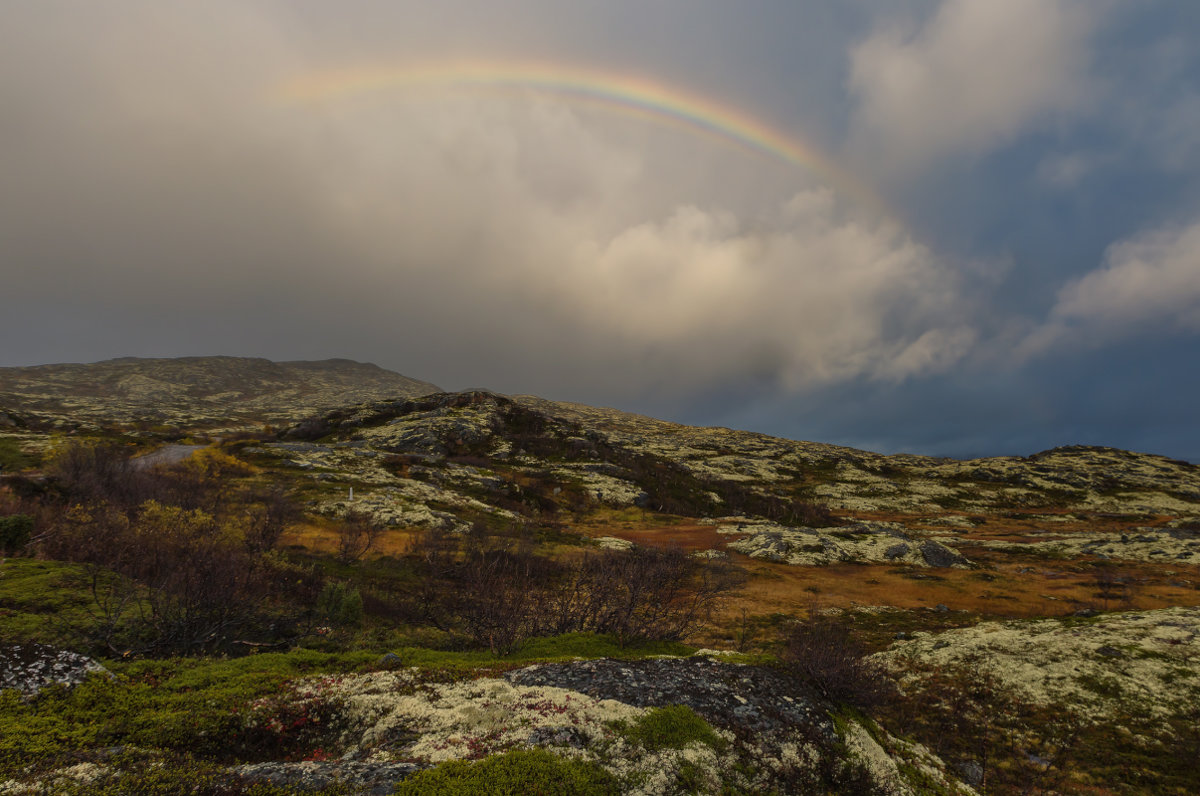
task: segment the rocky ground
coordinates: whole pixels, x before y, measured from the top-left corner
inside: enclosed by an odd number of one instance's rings
[[[742,627],[704,638],[737,647],[761,627],[775,627],[817,602],[842,609],[876,642],[877,658],[910,695],[942,688],[948,673],[1004,694],[1004,705],[1041,706],[1075,742],[1107,722],[1122,740],[1149,755],[1185,743],[1200,691],[1200,468],[1191,463],[1107,448],[1065,447],[1021,457],[995,457],[966,461],[876,453],[725,429],[690,427],[611,410],[485,392],[431,393],[433,386],[352,363],[207,362],[189,382],[177,373],[182,363],[119,360],[87,371],[104,389],[85,390],[82,366],[0,371],[0,437],[36,464],[50,448],[50,428],[125,428],[152,420],[185,429],[245,425],[252,418],[291,418],[275,432],[226,441],[222,450],[258,468],[258,479],[291,487],[310,511],[304,534],[284,539],[298,548],[319,543],[329,521],[355,513],[370,516],[391,534],[393,552],[423,532],[537,532],[563,549],[670,544],[745,569],[746,585],[720,620]],[[449,758],[473,758],[516,746],[537,746],[596,761],[643,793],[667,793],[683,771],[710,785],[722,781],[786,792],[794,780],[859,776],[890,793],[967,792],[983,778],[951,743],[940,758],[858,716],[841,713],[766,669],[703,656],[642,661],[573,661],[443,682],[406,669],[307,681],[297,687],[316,698],[336,700],[344,727],[337,755],[327,760],[257,763],[236,770],[240,776],[305,788],[342,780],[382,794],[400,777]],[[91,664],[28,648],[0,648],[5,685],[29,693],[44,681],[76,682]],[[686,705],[711,725],[713,736],[677,747],[655,750],[624,730],[667,705]],[[1023,749],[1041,783],[1069,742],[1063,730],[1050,743],[1027,728],[1012,728],[1011,747]]]
[[[996,678],[999,687],[1031,703],[1071,712],[1090,722],[1106,722],[1117,716],[1134,713],[1160,721],[1194,711],[1200,700],[1200,608],[1176,608],[1151,611],[1105,614],[1089,617],[980,623],[972,627],[936,634],[920,632],[877,655],[877,659],[912,682],[931,671],[968,664],[982,668]]]
[[[668,491],[680,512],[715,524],[721,533],[712,549],[805,567],[854,562],[936,568],[972,566],[973,550],[993,550],[1017,557],[1170,564],[1186,569],[1200,565],[1200,467],[1160,457],[1099,448],[1063,448],[1027,457],[1003,457],[962,462],[906,455],[888,456],[725,429],[693,428],[616,412],[523,398],[515,401],[485,392],[419,400],[368,404],[293,427],[289,440],[248,449],[260,463],[307,474],[318,510],[335,516],[353,510],[369,512],[393,527],[463,529],[480,517],[496,522],[522,522],[529,516],[520,504],[540,485],[551,493],[545,500],[573,513],[602,507],[656,509]],[[834,514],[823,521],[778,516],[794,501],[828,507]]]
[[[407,776],[444,760],[480,758],[514,748],[545,748],[563,756],[596,761],[616,777],[624,794],[678,794],[680,781],[691,782],[689,792],[714,793],[730,787],[746,792],[843,792],[891,794],[974,794],[937,757],[919,745],[894,738],[868,719],[840,712],[795,680],[769,668],[730,663],[702,655],[631,661],[605,659],[530,666],[498,676],[437,683],[415,668],[308,679],[291,684],[292,699],[337,705],[336,713],[327,720],[340,731],[337,756],[301,762],[264,762],[228,768],[230,777],[288,787],[297,793],[343,784],[362,794],[387,794]],[[113,772],[102,762],[71,766],[42,775],[36,783],[0,782],[0,794],[40,793],[41,784],[62,780],[95,781]],[[685,705],[704,721],[690,725],[693,735],[672,741],[664,734],[639,730],[654,720],[654,710]]]

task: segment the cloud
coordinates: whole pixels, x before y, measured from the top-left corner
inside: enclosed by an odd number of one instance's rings
[[[1002,2],[944,0],[932,17],[919,26],[891,23],[851,49],[850,87],[858,102],[852,122],[853,149],[867,153],[894,170],[907,171],[921,168],[941,157],[978,155],[1009,142],[1025,130],[1080,107],[1090,98],[1088,41],[1102,6],[1067,0],[1006,0]]]
[[[1092,173],[1101,167],[1103,159],[1094,153],[1076,151],[1064,154],[1056,153],[1045,156],[1038,164],[1035,177],[1041,185],[1060,191],[1073,190]]]
[[[1047,321],[1032,334],[1022,348],[1025,353],[1040,353],[1052,348],[1066,346],[1098,346],[1149,330],[1200,333],[1200,220],[1188,226],[1166,227],[1143,233],[1108,247],[1103,266],[1061,288]]]
[[[680,144],[631,150],[605,132],[604,120],[586,117],[543,96],[529,103],[455,98],[422,102],[420,110],[384,126],[390,133],[388,152],[363,162],[361,171],[340,173],[348,183],[332,193],[354,197],[343,213],[355,226],[352,245],[362,262],[355,272],[366,296],[394,296],[404,287],[422,299],[392,321],[400,328],[439,324],[433,316],[445,314],[455,327],[437,339],[445,358],[472,365],[478,378],[501,387],[554,391],[569,383],[572,389],[623,401],[642,392],[682,394],[748,379],[795,391],[859,377],[896,381],[952,367],[973,345],[962,281],[953,268],[892,223],[871,221],[839,205],[832,192],[818,187],[802,189],[768,212],[749,217],[727,202],[695,203],[681,198],[669,179]],[[349,123],[339,150],[370,152],[373,124]],[[507,356],[479,348],[479,341],[504,342]],[[428,143],[415,157],[409,139]],[[359,316],[383,315],[367,307]]]
[[[39,341],[48,359],[126,354],[230,352],[290,358],[338,354],[373,360],[449,386],[466,384],[614,401],[716,388],[744,380],[796,391],[861,377],[894,382],[952,367],[974,344],[962,282],[951,266],[894,224],[862,217],[800,172],[783,184],[780,166],[715,142],[534,91],[398,90],[298,106],[272,102],[272,89],[312,64],[262,12],[198,15],[178,8],[134,4],[142,14],[79,19],[47,12],[23,26],[59,59],[32,45],[11,58],[25,68],[0,75],[0,102],[19,108],[24,134],[8,141],[2,167],[8,179],[0,230],[18,280],[6,292],[0,330],[6,337],[29,325],[61,324]]]

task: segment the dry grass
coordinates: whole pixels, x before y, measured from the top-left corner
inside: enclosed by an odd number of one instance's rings
[[[825,567],[802,567],[752,560],[733,553],[730,557],[752,574],[742,592],[729,608],[736,613],[743,608],[756,614],[803,612],[815,597],[829,607],[882,606],[911,609],[930,608],[942,604],[953,610],[999,617],[1031,617],[1064,615],[1084,607],[1149,609],[1185,605],[1200,605],[1200,590],[1192,586],[1174,586],[1172,582],[1200,584],[1200,567],[1178,567],[1170,577],[1151,564],[1135,564],[1119,569],[1135,583],[1129,603],[1111,599],[1106,607],[1097,590],[1095,569],[1077,564],[1074,570],[1046,567],[1045,562],[1009,560],[993,569],[969,570],[905,568],[883,565],[842,564]]]
[[[875,606],[921,611],[943,605],[956,613],[991,618],[1021,618],[1068,615],[1083,608],[1098,610],[1143,609],[1200,605],[1200,566],[1177,565],[1166,571],[1161,565],[1142,562],[1101,562],[1085,557],[1066,561],[964,544],[960,551],[979,566],[971,570],[922,568],[891,565],[838,564],[822,567],[804,567],[752,559],[726,548],[738,536],[718,533],[717,527],[687,519],[673,519],[632,508],[605,510],[572,525],[572,531],[588,537],[613,536],[646,546],[677,547],[687,551],[720,549],[749,574],[744,587],[731,597],[713,619],[716,626],[732,627],[746,616],[803,615],[816,599],[823,607],[848,609]],[[1034,519],[991,517],[972,528],[925,527],[980,540],[1031,541],[1031,531],[1047,530],[1047,522]],[[334,555],[337,549],[336,525],[331,522],[312,521],[295,526],[284,535],[283,544]],[[1134,524],[1117,518],[1098,518],[1095,522],[1072,521],[1052,524],[1055,533],[1110,531],[1116,533],[1130,530]],[[392,528],[384,533],[372,555],[402,555],[410,550],[419,532]],[[1105,599],[1097,583],[1097,573],[1106,570],[1130,582],[1129,594]],[[916,529],[923,525],[914,517],[880,513],[869,519],[903,522]],[[562,548],[553,554],[570,555],[571,548]]]
[[[280,544],[284,547],[302,548],[310,552],[335,556],[338,552],[338,536],[336,527],[333,523],[312,521],[292,526],[281,536]],[[402,555],[410,551],[420,532],[406,529],[387,529],[378,538],[368,557],[384,555],[393,556]]]

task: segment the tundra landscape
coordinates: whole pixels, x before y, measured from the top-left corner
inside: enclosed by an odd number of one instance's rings
[[[1196,793],[1200,778],[1200,468],[1187,462],[1108,448],[1067,447],[1021,456],[969,460],[893,455],[717,428],[692,427],[602,408],[480,391],[442,393],[433,385],[346,360],[286,363],[218,357],[0,369],[0,639],[0,793],[880,793]]]
[[[1200,2],[1193,0],[102,0],[0,0],[0,796],[772,795],[1194,796],[1200,792]]]

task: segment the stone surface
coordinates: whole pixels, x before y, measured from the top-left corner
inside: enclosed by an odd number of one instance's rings
[[[779,732],[800,727],[816,727],[826,734],[832,731],[829,719],[814,697],[796,681],[772,669],[719,662],[703,656],[686,658],[667,658],[638,661],[597,660],[533,666],[507,673],[504,678],[519,685],[546,685],[578,691],[600,699],[612,699],[640,707],[652,707],[679,704],[687,705],[712,724],[737,731],[761,733]]]
[[[45,687],[52,684],[71,686],[79,684],[91,673],[109,674],[105,668],[91,658],[69,651],[41,644],[26,643],[22,644],[0,644],[0,690],[15,689],[26,696],[32,696]]]

